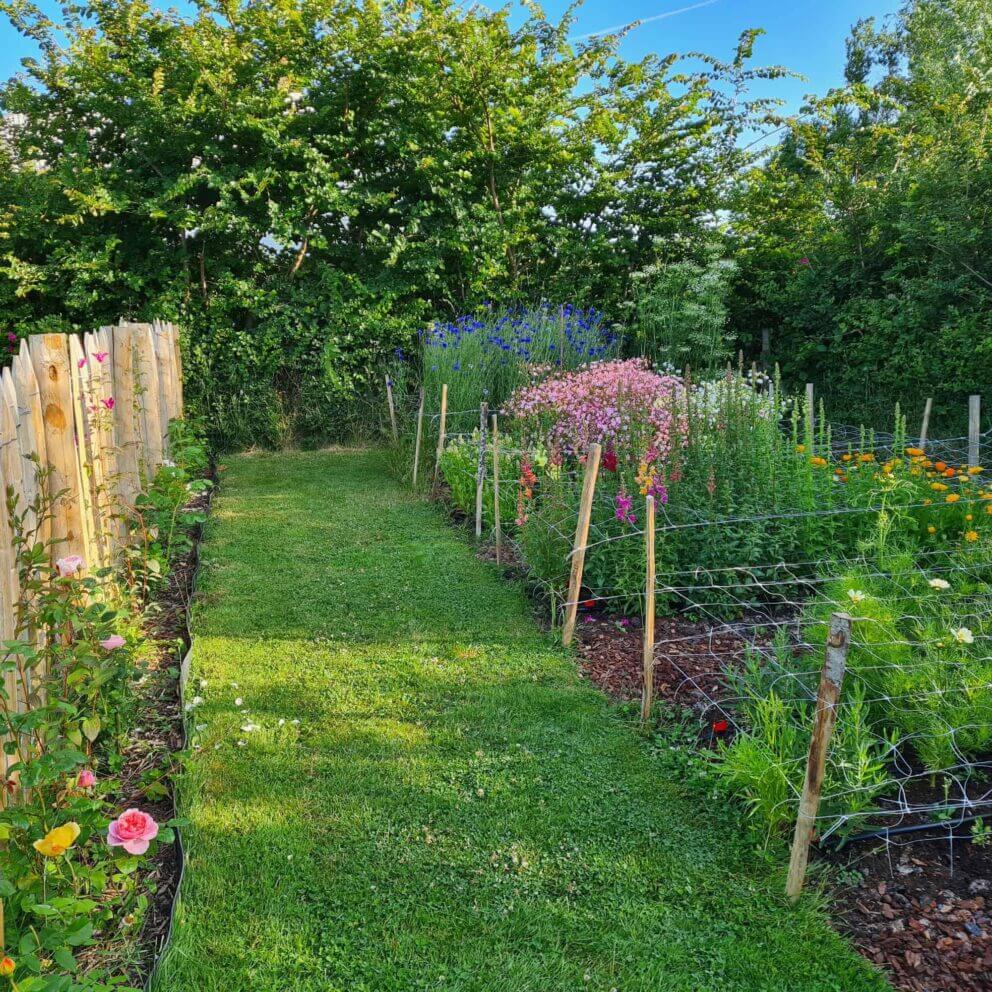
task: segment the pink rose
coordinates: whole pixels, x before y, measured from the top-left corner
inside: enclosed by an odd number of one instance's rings
[[[129,809],[108,825],[108,846],[121,846],[132,855],[143,855],[148,849],[150,841],[157,836],[159,828],[153,817],[139,809]]]
[[[64,578],[73,576],[85,567],[85,563],[82,557],[75,555],[71,555],[66,557],[58,559],[55,564],[57,570],[59,575]]]
[[[99,642],[100,644],[106,651],[111,651],[124,646],[126,642],[123,636],[115,634]]]
[[[77,784],[79,788],[90,788],[96,783],[96,777],[92,770],[88,769],[84,769],[78,773]]]

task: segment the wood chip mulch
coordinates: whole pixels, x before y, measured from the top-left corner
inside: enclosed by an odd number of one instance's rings
[[[849,936],[863,954],[886,972],[895,987],[906,992],[990,992],[992,988],[992,852],[965,840],[954,843],[930,840],[900,847],[884,845],[855,863],[863,876],[862,881],[841,891],[835,905],[834,917],[837,928]]]
[[[741,663],[746,647],[744,639],[732,632],[713,633],[709,624],[673,617],[657,618],[655,635],[654,684],[655,698],[681,705],[703,715],[708,709],[715,712],[726,693],[725,672]],[[625,701],[641,698],[643,677],[643,631],[639,620],[620,621],[593,613],[586,613],[579,618],[577,637],[582,670],[585,676],[613,698]]]

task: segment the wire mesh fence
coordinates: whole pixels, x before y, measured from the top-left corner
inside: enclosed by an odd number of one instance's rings
[[[488,539],[500,541],[503,562],[516,566],[570,640],[574,627],[604,617],[644,634],[644,689],[650,709],[651,683],[664,681],[664,697],[693,712],[723,780],[769,832],[787,831],[808,798],[811,743],[824,710],[823,681],[832,617],[850,617],[845,674],[829,711],[834,722],[808,832],[825,844],[880,836],[900,845],[931,834],[980,839],[992,821],[992,489],[981,462],[992,443],[989,432],[925,441],[908,437],[904,425],[887,434],[818,421],[810,402],[804,412],[783,412],[775,396],[761,408],[777,410],[775,453],[755,468],[768,478],[735,478],[734,499],[725,498],[718,459],[735,454],[721,438],[693,479],[697,501],[678,498],[687,481],[668,474],[662,481],[641,465],[632,486],[608,453],[577,450],[556,453],[516,431],[498,433],[504,410],[427,411],[414,402],[400,417],[398,446],[406,451],[405,474],[419,433],[418,485],[424,492],[443,492]],[[499,438],[494,462],[493,427]]]

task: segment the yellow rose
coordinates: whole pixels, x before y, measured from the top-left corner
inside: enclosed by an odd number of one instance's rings
[[[80,833],[80,828],[76,822],[71,821],[49,831],[44,838],[35,841],[33,845],[37,851],[46,857],[59,857],[72,847]]]

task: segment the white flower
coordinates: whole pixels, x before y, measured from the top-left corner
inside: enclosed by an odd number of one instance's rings
[[[204,700],[201,696],[197,695],[190,701],[186,703],[185,710],[188,712],[203,704]]]
[[[300,720],[298,719],[292,719],[291,724],[295,726],[300,724]]]
[[[254,732],[255,730],[259,729],[259,725],[249,722],[241,727],[241,731],[248,733]]]
[[[280,727],[285,725],[285,719],[279,719],[278,724]]]
[[[199,685],[201,689],[206,689],[208,685],[208,681],[205,679],[200,679],[199,681]]]
[[[242,707],[243,705],[243,701],[242,697],[236,697],[235,701],[234,702],[236,707]]]
[[[960,644],[970,644],[974,643],[974,636],[971,630],[965,627],[952,630],[952,633],[956,642]]]
[[[852,603],[857,604],[861,603],[865,599],[867,594],[860,590],[855,590],[853,589],[848,591],[848,596]]]
[[[950,583],[944,579],[936,578],[928,580],[928,585],[935,590],[946,590],[950,588]]]
[[[238,742],[237,740],[237,746],[240,747],[245,747],[247,743],[243,740],[239,740]]]

